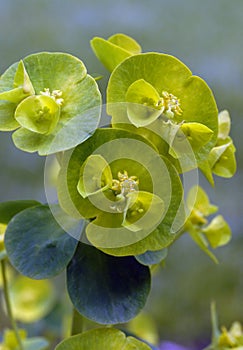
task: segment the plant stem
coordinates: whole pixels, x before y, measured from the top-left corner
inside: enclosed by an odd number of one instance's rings
[[[6,305],[7,313],[9,317],[11,324],[13,330],[18,344],[20,350],[24,350],[21,339],[15,319],[14,320],[12,309],[10,300],[9,289],[6,273],[6,263],[4,259],[1,262],[1,267],[3,283],[3,289],[5,301]]]
[[[78,313],[78,312],[74,307],[73,311],[72,326],[71,335],[74,335],[82,333],[84,330],[84,319],[82,315]]]

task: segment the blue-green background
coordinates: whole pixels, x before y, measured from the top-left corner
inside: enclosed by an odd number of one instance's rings
[[[78,0],[0,0],[0,74],[11,64],[28,54],[40,51],[62,51],[71,53],[81,58],[87,66],[90,73],[107,74],[90,49],[89,42],[93,36],[107,37],[117,32],[122,32],[132,36],[141,43],[144,51],[157,51],[172,54],[184,62],[194,73],[205,79],[214,92],[219,109],[229,109],[232,119],[232,133],[237,149],[238,172],[232,180],[216,179],[216,187],[211,189],[202,177],[201,184],[210,190],[212,201],[220,206],[220,211],[232,226],[233,234],[232,242],[228,247],[219,249],[218,254],[221,264],[216,266],[186,237],[177,242],[170,252],[164,269],[155,275],[152,295],[147,304],[147,309],[156,320],[160,334],[160,338],[173,340],[187,344],[210,336],[209,307],[212,299],[216,301],[221,322],[227,326],[235,319],[243,321],[243,267],[242,204],[243,126],[243,0],[237,0],[125,0],[121,1],[103,0],[82,1]],[[31,198],[45,201],[43,182],[43,170],[45,159],[37,156],[23,153],[13,147],[10,134],[0,133],[0,200]],[[104,83],[100,84],[104,92]]]

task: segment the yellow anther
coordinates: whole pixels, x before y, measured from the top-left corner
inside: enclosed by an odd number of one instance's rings
[[[162,98],[157,102],[158,106],[161,105],[164,107],[163,111],[169,118],[173,118],[174,116],[174,114],[181,115],[183,111],[182,110],[180,107],[180,101],[177,97],[172,94],[167,92],[168,91],[163,91],[162,94]]]
[[[43,95],[51,97],[57,104],[62,105],[64,101],[64,99],[60,97],[62,96],[62,90],[53,90],[51,93],[49,88],[44,88],[44,91],[40,91],[40,94]]]
[[[120,192],[121,188],[120,190],[120,181],[115,179],[113,179],[112,182],[112,187],[111,187],[113,191]]]
[[[139,180],[138,182],[137,176],[133,176],[129,177],[128,173],[125,169],[122,174],[119,170],[118,175],[117,174],[118,179],[113,179],[111,188],[115,193],[116,198],[119,202],[118,202],[110,208],[117,210],[115,211],[120,212],[121,212],[121,199],[123,199],[126,204],[127,196],[128,194],[135,191],[138,191],[138,186]]]

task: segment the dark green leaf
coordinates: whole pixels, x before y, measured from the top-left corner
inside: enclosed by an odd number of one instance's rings
[[[14,216],[18,213],[27,208],[36,206],[40,205],[40,203],[34,200],[17,200],[15,201],[9,201],[0,203],[0,223],[7,224],[12,218]]]
[[[43,279],[51,277],[61,272],[67,265],[73,255],[77,245],[77,241],[66,233],[58,224],[52,215],[50,209],[46,206],[36,206],[38,207],[29,208],[16,215],[10,222],[5,233],[5,245],[10,261],[17,270],[24,275],[36,279]]]
[[[125,257],[119,258],[110,256],[105,254],[93,247],[83,244],[79,244],[78,248],[67,269],[67,284],[70,297],[76,309],[86,317],[96,322],[103,324],[113,324],[126,322],[134,317],[143,307],[146,301],[150,288],[150,274],[148,268],[138,263],[134,257]]]

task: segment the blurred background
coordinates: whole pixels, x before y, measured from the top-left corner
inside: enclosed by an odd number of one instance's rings
[[[236,319],[243,322],[243,309],[242,305],[243,293],[243,259],[242,255],[243,239],[242,231],[243,221],[242,209],[243,157],[243,47],[242,43],[243,29],[243,0],[237,0],[150,0],[125,0],[121,1],[103,0],[68,0],[0,0],[0,75],[11,64],[29,54],[41,51],[61,51],[70,53],[82,59],[86,65],[90,74],[98,72],[108,78],[108,74],[92,53],[89,42],[94,36],[108,37],[114,33],[121,32],[132,36],[142,45],[143,51],[157,51],[174,55],[182,61],[192,70],[193,74],[201,76],[213,90],[219,110],[228,109],[232,118],[231,134],[237,148],[238,171],[233,179],[216,179],[216,186],[212,189],[201,176],[201,185],[210,192],[210,198],[212,202],[219,205],[219,211],[229,223],[233,232],[232,242],[227,247],[219,249],[217,255],[221,264],[216,265],[196,247],[186,235],[171,248],[164,268],[155,273],[151,295],[146,306],[146,310],[155,322],[161,340],[169,340],[194,347],[198,344],[206,344],[210,337],[210,301],[215,300],[220,318],[220,323],[228,326]],[[45,202],[43,179],[44,158],[19,151],[13,147],[10,133],[0,133],[0,200],[25,199],[35,199]],[[107,78],[100,82],[100,88],[104,92]]]

